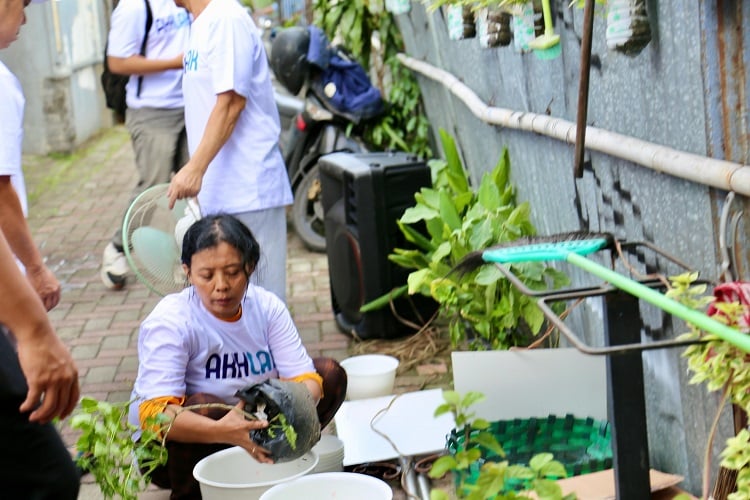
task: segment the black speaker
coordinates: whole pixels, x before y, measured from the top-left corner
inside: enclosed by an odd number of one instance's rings
[[[322,157],[319,162],[327,253],[333,310],[338,327],[343,331],[364,339],[401,337],[416,331],[394,316],[390,306],[364,314],[359,311],[361,306],[401,285],[405,285],[410,270],[399,267],[388,260],[388,255],[396,248],[412,248],[411,244],[406,241],[396,223],[406,209],[415,205],[414,194],[423,187],[431,185],[430,169],[423,161],[407,153],[378,152],[357,154],[335,153]],[[398,298],[394,303],[397,316],[420,325],[431,316],[437,306],[431,298],[420,296]]]

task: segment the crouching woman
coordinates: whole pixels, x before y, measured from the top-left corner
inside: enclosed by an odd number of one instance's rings
[[[182,291],[163,298],[141,325],[138,342],[139,366],[130,413],[130,421],[142,427],[160,412],[174,418],[166,436],[168,463],[153,473],[152,481],[158,486],[172,490],[171,499],[201,499],[199,485],[192,475],[194,465],[207,455],[231,446],[241,446],[259,462],[273,463],[270,451],[251,439],[251,431],[264,428],[268,422],[247,419],[238,411],[217,410],[209,406],[191,411],[183,411],[184,407],[219,402],[243,408],[244,403],[234,395],[248,386],[274,378],[304,384],[316,405],[321,428],[328,424],[344,400],[347,376],[338,363],[330,358],[310,359],[287,308],[276,295],[249,282],[260,256],[259,245],[248,228],[231,215],[217,215],[201,219],[190,227],[184,237],[181,260],[190,285]]]

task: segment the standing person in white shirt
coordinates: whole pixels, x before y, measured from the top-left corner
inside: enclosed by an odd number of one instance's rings
[[[156,184],[169,182],[172,175],[188,159],[184,117],[184,104],[182,90],[182,57],[188,38],[190,21],[188,12],[170,0],[120,0],[112,14],[107,50],[107,62],[112,73],[130,75],[126,90],[127,106],[125,124],[130,132],[139,178],[131,196],[131,200],[146,189]],[[107,288],[120,289],[125,286],[128,267],[123,251],[123,244],[120,222],[112,239],[105,249],[102,260],[101,279]],[[145,55],[140,54],[145,35],[147,8],[152,12],[152,22],[146,40]]]
[[[27,198],[22,166],[23,119],[25,104],[25,98],[19,81],[4,64],[0,61],[0,140],[0,226],[17,260],[24,266],[26,276],[41,298],[46,309],[51,310],[59,303],[61,286],[51,270],[46,266],[40,253],[32,238],[26,218],[27,214]],[[19,0],[15,2],[7,1],[6,9],[16,8],[19,12],[10,14],[6,13],[0,19],[0,49],[4,49],[11,45],[17,38],[21,24],[25,23],[24,7],[29,4],[28,0]]]
[[[203,216],[221,213],[234,215],[252,231],[264,252],[257,271],[253,275],[253,282],[271,291],[284,301],[286,289],[286,206],[293,202],[290,183],[279,147],[280,122],[274,98],[266,52],[258,29],[245,9],[235,0],[175,0],[177,4],[185,7],[193,17],[188,45],[184,58],[183,90],[185,98],[185,113],[190,159],[172,179],[168,193],[170,206],[178,199],[197,196]]]
[[[21,164],[25,99],[19,81],[4,64],[0,62],[0,188],[0,439],[3,449],[0,465],[1,497],[6,498],[31,498],[43,500],[77,500],[79,489],[79,476],[69,453],[51,420],[68,416],[77,404],[79,393],[78,372],[70,352],[55,333],[45,312],[57,305],[60,297],[60,283],[45,265],[33,241],[25,218],[26,200]],[[21,26],[26,22],[25,9],[30,0],[0,0],[0,50],[8,47],[17,39]],[[25,266],[26,276],[22,274],[17,264],[19,260]]]

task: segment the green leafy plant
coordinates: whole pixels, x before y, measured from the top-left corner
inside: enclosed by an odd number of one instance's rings
[[[689,383],[696,384],[705,384],[708,391],[722,391],[722,401],[713,423],[706,449],[703,484],[704,496],[708,492],[710,452],[722,409],[730,402],[746,413],[750,411],[750,358],[744,351],[713,335],[707,334],[689,323],[689,331],[678,338],[686,340],[703,340],[707,342],[692,345],[686,348],[682,355],[688,360],[688,366],[693,375]],[[670,279],[672,286],[667,295],[694,309],[703,309],[711,303],[713,310],[712,318],[734,327],[740,328],[747,332],[748,304],[739,301],[718,301],[714,297],[705,295],[707,287],[703,284],[695,284],[698,273],[685,273]],[[737,435],[728,439],[721,454],[721,466],[730,470],[738,471],[736,482],[736,491],[728,496],[728,500],[738,500],[750,498],[750,432],[743,428]]]
[[[158,415],[142,433],[140,440],[136,442],[132,439],[133,433],[136,429],[127,419],[129,403],[114,404],[88,397],[83,397],[80,412],[71,416],[70,427],[82,431],[75,447],[83,452],[77,460],[82,469],[91,472],[105,499],[118,497],[124,500],[137,500],[138,493],[144,490],[150,482],[150,474],[159,466],[166,463],[167,453],[159,433],[154,430],[168,424],[171,419],[163,414]]]
[[[414,75],[398,61],[397,54],[403,51],[403,40],[391,14],[385,10],[384,0],[374,0],[367,2],[356,0],[316,0],[313,7],[314,24],[320,27],[331,40],[337,39],[371,73],[375,74],[376,84],[389,104],[383,117],[365,126],[365,139],[375,149],[396,149],[413,153],[424,158],[431,156],[429,140],[430,130],[421,97],[421,91]]]
[[[389,260],[412,271],[406,285],[366,305],[365,312],[403,293],[428,295],[439,303],[441,317],[447,320],[452,346],[461,346],[468,341],[468,348],[476,350],[491,349],[507,349],[513,346],[527,346],[540,331],[545,318],[533,299],[525,295],[510,283],[495,266],[488,265],[464,275],[453,272],[456,265],[469,253],[536,234],[530,219],[529,203],[517,203],[514,188],[510,182],[510,160],[508,150],[504,150],[498,163],[492,171],[484,174],[476,191],[472,190],[453,138],[441,128],[440,135],[446,158],[428,161],[432,174],[433,188],[423,188],[415,195],[416,205],[406,210],[397,224],[406,239],[415,246],[410,249],[395,248]],[[568,278],[562,273],[540,262],[513,264],[512,271],[531,289],[558,287],[568,283]]]
[[[157,467],[166,464],[168,456],[164,441],[174,420],[163,412],[147,420],[146,425],[137,441],[132,436],[139,429],[128,421],[128,413],[131,402],[110,403],[89,397],[83,397],[78,411],[70,418],[70,426],[81,432],[75,447],[81,452],[76,461],[82,469],[91,473],[105,498],[120,498],[124,500],[137,500],[138,493],[144,491],[151,481],[151,474]],[[284,434],[292,449],[296,449],[297,433],[281,412],[269,419],[268,435],[273,439],[280,431]],[[184,406],[179,412],[209,408],[218,408],[230,411],[240,411],[247,419],[258,419],[255,415],[240,410],[234,406],[216,403]]]
[[[560,486],[553,479],[566,477],[566,468],[549,453],[541,453],[533,456],[528,466],[510,464],[507,460],[499,461],[483,461],[485,451],[504,458],[505,454],[501,445],[492,433],[487,431],[490,426],[489,422],[476,416],[469,410],[471,406],[486,399],[483,394],[476,392],[468,392],[463,397],[454,391],[444,391],[443,395],[445,402],[436,409],[435,417],[452,412],[457,429],[462,429],[464,434],[463,448],[452,454],[442,456],[434,462],[429,473],[431,478],[439,478],[448,473],[453,473],[457,477],[456,488],[457,497],[469,500],[495,499],[500,500],[525,499],[531,498],[516,490],[521,486],[525,490],[532,489],[540,500],[572,500],[576,498],[573,494],[563,496]],[[431,500],[446,500],[450,498],[447,492],[435,488],[431,493]],[[477,471],[475,481],[468,481],[472,471]]]

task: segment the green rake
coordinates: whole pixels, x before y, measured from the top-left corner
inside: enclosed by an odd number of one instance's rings
[[[612,241],[611,237],[595,237],[583,239],[576,239],[547,243],[532,243],[525,245],[488,249],[481,253],[482,261],[505,264],[539,261],[566,261],[604,280],[617,288],[643,300],[712,334],[746,352],[750,352],[750,336],[717,321],[672,299],[657,291],[597,263],[586,258],[585,256],[609,247]]]

